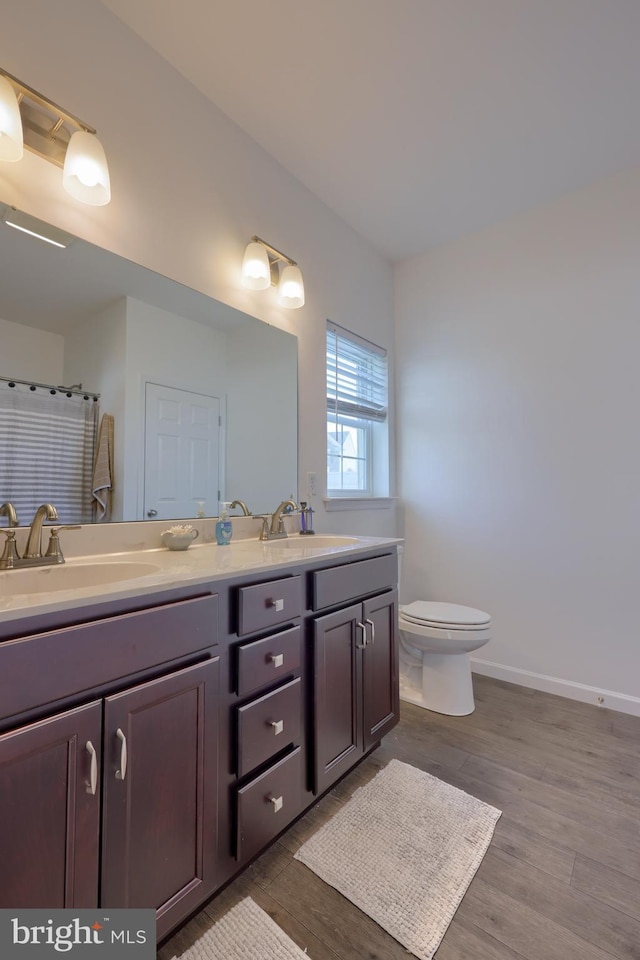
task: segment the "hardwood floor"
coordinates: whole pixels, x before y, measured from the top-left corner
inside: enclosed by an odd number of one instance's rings
[[[354,790],[394,757],[417,766],[503,810],[494,839],[435,956],[442,960],[640,960],[640,719],[475,675],[476,712],[467,718],[444,717],[403,702],[401,723],[357,770],[350,774],[247,870],[158,951],[159,960],[178,956],[243,896],[251,896],[315,960],[407,960],[411,955],[365,915],[291,856],[298,846],[342,805]]]

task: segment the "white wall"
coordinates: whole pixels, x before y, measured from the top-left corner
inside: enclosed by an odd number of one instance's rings
[[[64,338],[60,335],[29,327],[0,318],[0,376],[47,384],[51,383],[56,385],[65,383],[63,376]]]
[[[231,332],[228,337],[229,380],[228,384],[226,486],[224,497],[227,501],[237,498],[244,500],[252,513],[273,511],[278,504],[292,494],[291,483],[283,489],[284,478],[294,478],[296,474],[297,443],[289,444],[290,437],[298,435],[295,418],[298,390],[297,378],[290,376],[296,365],[296,340],[281,333],[274,341],[273,329],[262,323],[249,331]]]
[[[96,127],[109,157],[113,198],[109,207],[93,208],[74,202],[60,187],[60,170],[28,152],[18,164],[4,164],[0,172],[0,201],[8,202],[93,242],[291,332],[299,337],[300,377],[300,478],[312,471],[325,477],[324,326],[327,317],[388,348],[393,359],[393,291],[391,266],[106,9],[96,0],[64,0],[62,5],[42,0],[10,0],[3,4],[3,33],[12,39],[3,56],[3,68]],[[274,291],[248,292],[240,286],[240,266],[245,245],[254,232],[297,259],[304,273],[307,304],[297,312],[277,308]],[[324,515],[317,497],[317,529],[354,529],[366,518],[367,532],[383,534],[394,530],[393,511]]]
[[[124,515],[124,474],[127,463],[125,447],[125,425],[127,421],[126,384],[127,342],[127,300],[123,297],[111,303],[100,312],[74,327],[65,337],[64,367],[66,380],[69,384],[82,382],[85,389],[100,394],[100,414],[109,413],[115,417],[114,441],[114,465],[115,479],[113,495],[112,516],[114,520],[121,520]]]
[[[400,468],[405,515],[404,597],[450,600],[487,610],[492,616],[494,640],[479,652],[478,670],[594,702],[602,689],[622,695],[605,703],[640,713],[640,639],[637,602],[640,531],[640,173],[637,169],[396,267],[396,283]]]

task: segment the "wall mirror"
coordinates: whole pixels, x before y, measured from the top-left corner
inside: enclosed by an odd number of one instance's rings
[[[280,500],[297,493],[297,341],[296,337],[76,237],[63,249],[12,228],[2,219],[0,223],[0,372],[2,392],[20,390],[52,395],[50,387],[82,385],[81,392],[100,393],[98,422],[104,413],[114,416],[114,440],[112,520],[173,519],[218,515],[220,501],[243,500],[253,514],[272,512]],[[6,496],[12,465],[8,447],[0,451],[0,503]],[[47,479],[55,492],[62,472],[52,464]],[[184,428],[193,430],[186,442],[175,434]],[[31,515],[18,516],[22,525],[30,523]],[[0,205],[0,217],[12,209]],[[11,418],[5,406],[0,417]],[[67,523],[78,517],[61,517]],[[45,499],[56,500],[53,491]]]

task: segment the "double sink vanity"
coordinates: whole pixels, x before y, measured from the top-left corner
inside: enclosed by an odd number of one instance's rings
[[[0,907],[156,907],[158,939],[165,937],[258,854],[378,743],[398,721],[396,539],[293,535],[269,542],[235,539],[225,547],[200,541],[181,553],[151,547],[77,558],[55,565],[0,571]]]

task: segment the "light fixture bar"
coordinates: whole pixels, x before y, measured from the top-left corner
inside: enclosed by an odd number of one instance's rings
[[[7,225],[24,233],[42,240],[53,245],[64,249],[71,244],[76,237],[56,227],[11,206],[5,206],[0,215],[0,219]]]
[[[276,260],[279,260],[287,263],[292,266],[297,266],[297,262],[292,259],[259,237],[257,236],[253,236],[250,241],[259,243],[266,248],[267,252]]]
[[[63,168],[68,143],[72,134],[79,130],[96,135],[96,130],[0,67],[0,75],[4,76],[14,88],[18,101],[23,126],[24,146],[32,152]]]

